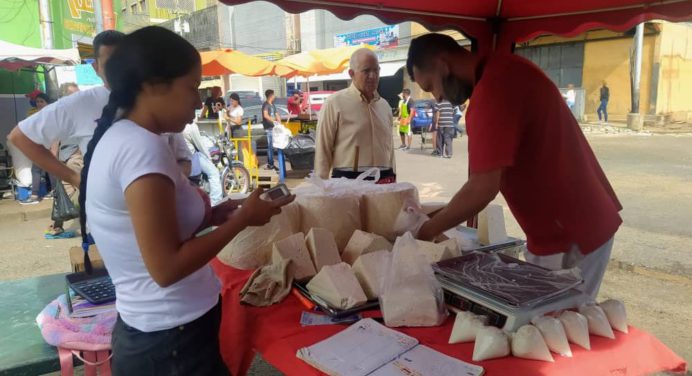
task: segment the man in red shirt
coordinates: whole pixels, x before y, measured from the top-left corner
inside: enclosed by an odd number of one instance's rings
[[[303,93],[299,90],[294,91],[292,96],[288,98],[287,103],[287,108],[292,117],[295,117],[301,114],[303,109]]]
[[[409,50],[407,69],[413,80],[439,100],[444,98],[457,105],[471,99],[466,118],[470,175],[468,180],[446,207],[421,227],[418,235],[419,239],[429,240],[477,214],[501,192],[527,237],[527,261],[553,269],[580,267],[585,282],[582,286],[584,292],[595,298],[612,250],[613,237],[622,221],[618,213],[622,208],[615,194],[578,125],[557,88],[537,66],[518,56],[507,53],[494,53],[483,58],[462,48],[449,35],[429,34],[413,40]]]

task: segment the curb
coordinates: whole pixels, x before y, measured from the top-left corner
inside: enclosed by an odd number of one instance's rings
[[[619,270],[662,280],[688,284],[692,284],[692,278],[684,274],[679,274],[671,271],[667,271],[656,268],[652,268],[614,259],[611,259],[607,267],[608,270]]]
[[[13,223],[19,223],[31,220],[37,219],[50,218],[52,211],[52,207],[50,208],[46,208],[44,209],[12,213],[0,215],[0,224]]]

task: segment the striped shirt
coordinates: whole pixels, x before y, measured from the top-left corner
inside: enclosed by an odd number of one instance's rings
[[[433,108],[436,113],[439,112],[438,126],[439,128],[448,127],[454,127],[453,120],[454,110],[452,104],[446,100],[442,101],[434,104]]]

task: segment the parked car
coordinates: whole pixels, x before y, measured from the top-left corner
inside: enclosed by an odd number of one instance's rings
[[[413,134],[420,134],[422,129],[427,130],[432,123],[433,119],[433,102],[430,100],[419,100],[415,102],[413,107],[414,115],[411,121],[411,130]]]
[[[328,97],[335,93],[335,91],[315,91],[309,93],[309,98],[307,92],[304,92],[304,101],[308,101],[307,102],[310,108],[313,113],[319,113],[322,106]]]

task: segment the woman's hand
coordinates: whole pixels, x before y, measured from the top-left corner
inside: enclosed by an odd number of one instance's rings
[[[274,200],[265,200],[260,198],[260,195],[265,191],[261,188],[258,188],[248,197],[244,201],[239,209],[233,211],[231,218],[236,218],[245,226],[261,226],[269,222],[272,216],[281,213],[281,207],[290,203],[295,199],[295,195],[290,195]]]
[[[212,209],[211,226],[218,226],[228,220],[232,213],[241,205],[242,205],[245,199],[233,200],[228,199],[215,206]]]

